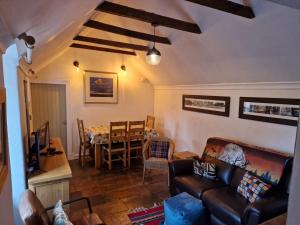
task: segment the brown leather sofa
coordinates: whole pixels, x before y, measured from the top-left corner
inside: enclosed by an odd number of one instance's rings
[[[281,214],[287,211],[289,187],[288,189],[291,170],[292,157],[286,154],[275,152],[272,150],[249,145],[240,142],[218,138],[209,138],[206,145],[204,152],[200,160],[215,163],[217,170],[217,180],[212,180],[199,176],[193,175],[193,159],[176,160],[169,163],[170,189],[171,197],[182,192],[186,192],[202,200],[209,213],[209,220],[212,225],[255,225]],[[261,199],[251,203],[237,192],[237,188],[246,171],[251,172],[267,183],[272,184],[272,187]],[[232,163],[231,155],[236,155],[236,152],[232,152],[232,149],[238,149],[239,155],[235,156],[239,159]]]
[[[26,190],[21,196],[19,205],[19,209],[20,215],[22,220],[25,225],[51,225],[51,221],[47,212],[55,207],[50,207],[45,209],[40,201],[32,191]],[[89,213],[83,216],[77,220],[71,222],[75,225],[105,225],[101,219],[99,218],[97,214],[93,213],[90,203],[88,198],[81,198],[62,203],[65,205],[80,201],[86,201],[89,211]]]

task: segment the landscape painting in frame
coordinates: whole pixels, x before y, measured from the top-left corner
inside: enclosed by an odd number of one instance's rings
[[[109,72],[103,72],[85,71],[85,102],[88,103],[117,103],[118,101],[118,80],[117,73]]]
[[[184,111],[185,110],[204,113],[218,115],[229,117],[230,103],[230,97],[220,96],[213,96],[193,95],[183,95],[182,103],[182,107]]]
[[[300,99],[275,98],[267,98],[245,97],[240,97],[239,118],[266,122],[275,123],[293,126],[297,126],[298,122],[300,106]]]

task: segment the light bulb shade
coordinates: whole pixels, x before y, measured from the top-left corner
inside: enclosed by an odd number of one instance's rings
[[[161,54],[154,46],[153,48],[148,50],[146,57],[146,60],[148,64],[153,65],[158,65],[160,63],[161,59]]]

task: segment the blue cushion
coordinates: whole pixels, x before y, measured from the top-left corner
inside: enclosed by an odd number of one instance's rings
[[[164,201],[164,205],[165,221],[164,225],[197,225],[201,224],[205,225],[206,223],[206,218],[205,209],[203,205],[201,200],[197,199],[185,192],[179,194]]]

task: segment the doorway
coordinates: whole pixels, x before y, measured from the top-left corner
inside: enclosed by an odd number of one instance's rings
[[[57,84],[35,83],[31,83],[31,96],[32,106],[33,126],[33,130],[38,129],[41,125],[47,121],[49,121],[50,131],[50,137],[60,137],[64,148],[67,154],[67,124],[66,101],[66,84]]]

